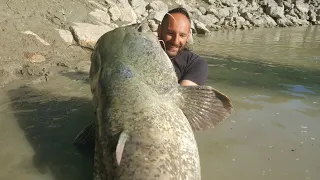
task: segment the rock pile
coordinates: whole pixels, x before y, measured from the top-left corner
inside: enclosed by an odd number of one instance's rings
[[[91,23],[75,22],[70,28],[70,32],[63,30],[59,30],[61,36],[66,42],[71,43],[70,39],[74,38],[75,41],[81,45],[86,46],[93,47],[98,38],[106,32],[121,26],[143,22],[139,31],[149,31],[156,32],[157,28],[166,12],[171,8],[180,6],[187,9],[192,19],[192,29],[193,33],[203,34],[208,33],[213,30],[225,29],[245,29],[257,27],[280,27],[310,25],[320,25],[320,0],[228,0],[205,0],[201,1],[189,0],[164,1],[132,0],[105,0],[103,4],[95,1],[89,1],[94,8],[88,15],[88,21]]]

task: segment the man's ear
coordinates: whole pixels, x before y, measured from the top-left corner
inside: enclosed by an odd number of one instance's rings
[[[188,34],[187,41],[190,45],[191,44],[193,43],[192,30],[191,28]]]

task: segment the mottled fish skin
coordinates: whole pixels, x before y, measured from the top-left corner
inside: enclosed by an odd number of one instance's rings
[[[99,180],[119,179],[124,180],[156,179],[171,180],[200,180],[200,165],[197,144],[191,127],[187,119],[176,103],[179,96],[177,78],[172,63],[161,47],[157,38],[152,34],[138,32],[130,26],[115,29],[103,35],[98,41],[91,57],[90,80],[90,85],[93,96],[93,103],[97,113],[97,127],[95,144],[94,173],[94,179]],[[128,137],[123,148],[120,164],[118,166],[115,153],[117,144],[121,133],[125,133]]]

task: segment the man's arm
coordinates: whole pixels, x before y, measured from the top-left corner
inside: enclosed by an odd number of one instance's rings
[[[181,86],[197,86],[199,85],[194,82],[189,80],[182,80],[180,83]]]

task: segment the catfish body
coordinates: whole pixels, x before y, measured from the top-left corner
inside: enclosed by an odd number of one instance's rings
[[[81,141],[90,134],[95,134],[94,178],[98,180],[121,179],[131,179],[135,180],[144,179],[156,179],[177,180],[181,179],[196,180],[201,180],[199,155],[193,131],[202,130],[212,127],[230,114],[232,107],[230,100],[218,91],[208,86],[192,87],[182,87],[177,84],[177,78],[172,63],[161,47],[156,36],[150,33],[140,33],[131,26],[118,28],[103,35],[98,41],[91,56],[90,85],[93,96],[93,105],[96,110],[97,119],[84,131],[77,137],[76,141]]]

